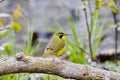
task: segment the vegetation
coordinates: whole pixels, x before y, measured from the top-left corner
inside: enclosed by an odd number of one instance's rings
[[[103,20],[101,25],[99,25],[100,10],[100,6],[106,7],[110,8],[115,16],[118,11],[118,9],[116,5],[114,0],[109,0],[109,2],[107,2],[104,0],[94,0],[94,3],[95,7],[93,8],[93,12],[91,9],[89,0],[81,0],[83,4],[78,10],[78,12],[84,12],[86,21],[85,23],[88,25],[84,26],[87,28],[87,32],[89,33],[83,33],[79,32],[79,33],[81,36],[80,40],[77,35],[75,25],[77,21],[77,19],[74,23],[71,19],[69,15],[67,18],[68,24],[71,31],[71,33],[66,42],[67,43],[65,52],[65,56],[67,59],[69,61],[82,64],[87,64],[92,65],[92,64],[96,58],[96,52],[99,45],[103,36],[103,34],[102,34],[105,27],[105,23],[106,19]],[[0,31],[0,37],[3,38],[7,38],[6,43],[2,43],[1,49],[3,49],[4,50],[0,52],[1,54],[1,56],[14,56],[18,51],[22,51],[26,54],[24,55],[34,56],[34,54],[35,50],[39,48],[40,45],[32,46],[32,38],[33,34],[34,33],[30,32],[30,28],[34,28],[30,25],[29,20],[23,9],[22,9],[20,4],[16,4],[16,8],[13,12],[12,14],[4,13],[0,13],[0,25],[5,26],[5,22],[4,18],[8,18],[10,19],[9,23],[10,27],[11,25],[10,30],[6,29],[2,31]],[[0,80],[23,80],[32,77],[36,78],[37,80],[55,80],[57,79],[62,80],[64,79],[54,75],[39,74],[39,76],[42,75],[42,77],[38,78],[37,78],[37,74],[19,73],[21,74],[13,74],[2,76],[1,75]],[[23,47],[24,45],[23,49],[19,50],[16,49],[16,33],[20,31],[22,27],[21,28],[21,24],[18,21],[19,18],[24,18],[22,19],[26,21],[25,25],[27,26],[29,41],[25,41]],[[56,30],[51,27],[48,28],[49,30],[53,32],[60,31],[65,32],[65,31],[61,25],[57,22],[56,21],[57,30]],[[118,69],[115,65],[113,66],[111,62],[107,61],[106,64],[110,66],[110,67],[107,68],[110,69],[114,71],[119,71],[120,69]],[[91,10],[90,13],[90,21],[88,21],[88,17],[87,10],[85,10],[89,8]],[[116,22],[115,24],[111,24],[108,26],[115,26],[116,30],[118,27],[119,23]],[[115,38],[116,40],[116,45],[115,43],[116,49],[116,54],[117,52],[117,38]],[[86,43],[85,37],[87,36],[88,38],[88,43]],[[99,66],[99,64],[97,61],[96,64],[97,62],[96,66]],[[92,60],[90,61],[92,62],[88,62],[88,59]],[[80,26],[77,27],[80,28]],[[117,65],[117,60],[116,63]],[[88,44],[88,48],[87,46]],[[117,31],[116,32],[117,34]],[[114,68],[115,67],[117,68]]]

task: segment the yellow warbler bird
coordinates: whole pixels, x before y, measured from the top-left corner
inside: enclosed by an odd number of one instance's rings
[[[60,56],[63,52],[65,48],[65,44],[66,36],[69,35],[62,32],[57,32],[59,33],[54,33],[51,39],[45,48],[44,53],[42,57],[55,56]]]

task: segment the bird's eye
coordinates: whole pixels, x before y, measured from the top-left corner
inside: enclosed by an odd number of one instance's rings
[[[60,35],[59,38],[62,39],[63,35]]]

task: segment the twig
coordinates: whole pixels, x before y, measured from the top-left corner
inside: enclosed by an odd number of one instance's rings
[[[90,12],[91,14],[92,12],[91,5],[90,4],[90,0],[88,0],[88,5]]]
[[[18,53],[15,58],[13,57],[10,58],[6,60],[0,60],[0,76],[8,74],[19,73],[43,73],[52,74],[60,76],[64,78],[69,78],[79,80],[90,80],[88,79],[95,80],[120,80],[120,73],[117,73],[109,71],[96,68],[86,65],[78,64],[65,61],[56,59],[45,58],[35,57],[26,56],[21,53]]]
[[[118,42],[118,33],[117,29],[118,31],[118,27],[119,26],[115,27],[115,51],[114,58],[116,65],[118,65],[117,60],[117,54],[118,44],[117,46]],[[116,17],[115,19],[116,14],[114,12],[113,15],[114,19],[115,23],[114,21],[115,25],[117,22],[116,21]]]
[[[115,61],[116,65],[118,65],[117,60],[117,55],[118,43],[118,30],[117,32],[118,27],[119,26],[115,27],[115,53],[114,58],[115,56]]]
[[[91,41],[91,33],[88,21],[87,12],[86,7],[84,10],[85,14],[86,22],[88,35],[89,44],[90,52],[92,60],[93,60],[93,54]],[[85,4],[84,3],[84,5],[85,5]]]
[[[88,1],[88,7],[90,11],[90,15],[92,15],[92,8],[91,10],[90,0],[86,0]],[[92,24],[92,23],[91,24],[91,28],[90,29],[92,34],[93,29]],[[92,20],[92,16],[91,17],[91,22]]]
[[[119,28],[118,24],[116,28],[115,26],[115,49],[114,60],[116,64],[117,66],[118,64],[117,59],[117,55],[118,43],[118,26]],[[117,23],[116,14],[118,13],[111,12],[113,13],[114,23],[116,24]]]
[[[6,29],[8,29],[12,26],[10,25],[7,26],[2,28],[0,28],[0,31],[2,31]]]
[[[86,51],[86,50],[79,46],[79,49],[83,51],[85,53],[90,56],[90,53]]]

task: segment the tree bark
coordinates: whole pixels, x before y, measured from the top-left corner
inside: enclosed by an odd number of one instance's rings
[[[12,57],[8,59],[1,59],[0,62],[0,76],[13,73],[41,73],[52,74],[60,76],[64,78],[69,78],[79,80],[120,80],[120,73],[117,73],[113,72],[100,69],[95,68],[87,65],[78,64],[69,62],[62,60],[46,58],[35,57],[25,56],[21,53],[19,53],[14,57]]]

